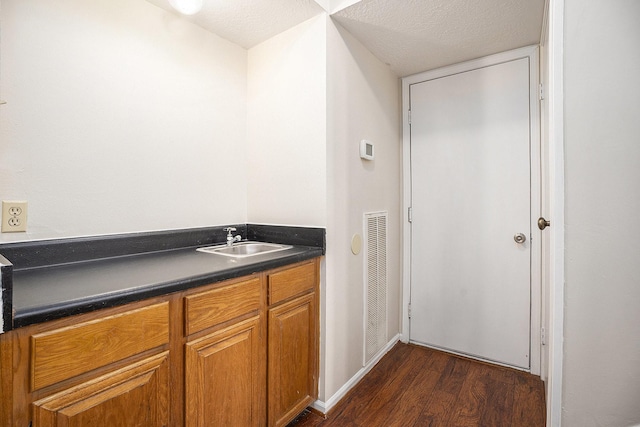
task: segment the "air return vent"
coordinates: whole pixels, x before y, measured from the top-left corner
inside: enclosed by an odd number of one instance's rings
[[[377,212],[364,214],[365,228],[365,272],[364,276],[365,300],[365,316],[364,323],[365,331],[364,354],[364,366],[387,344],[387,216],[387,212]]]

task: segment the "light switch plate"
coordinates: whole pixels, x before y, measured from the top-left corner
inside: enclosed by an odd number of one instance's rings
[[[5,233],[10,232],[25,232],[27,229],[27,201],[2,201],[2,217],[1,232]]]

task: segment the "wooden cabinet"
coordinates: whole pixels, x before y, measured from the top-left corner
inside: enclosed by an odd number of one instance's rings
[[[205,329],[223,325],[227,322],[234,321],[248,315],[258,315],[262,311],[263,303],[263,285],[260,277],[251,277],[251,278],[229,283],[223,283],[213,289],[189,295],[184,298],[185,306],[185,335],[190,336]]]
[[[11,425],[39,427],[80,426],[168,426],[170,401],[169,302],[156,299],[145,303],[138,303],[103,312],[80,316],[76,319],[64,319],[15,330],[3,336],[4,346],[12,355],[12,375],[9,390],[3,382],[3,393],[11,393]]]
[[[186,381],[185,385],[186,407],[186,425],[196,427],[219,426],[259,426],[264,425],[265,406],[264,401],[264,357],[261,351],[262,342],[261,321],[259,317],[255,317],[188,343],[186,347]]]
[[[269,426],[282,426],[287,424],[317,398],[318,354],[319,339],[318,328],[318,312],[316,292],[318,281],[318,271],[316,262],[309,262],[268,275],[269,300],[271,304],[268,311],[268,412]]]
[[[130,304],[17,329],[0,335],[0,377],[2,384],[0,399],[0,424],[22,427],[101,426],[195,426],[283,426],[317,398],[318,360],[318,290],[319,258],[293,265]]]
[[[151,305],[151,306],[103,317],[93,320],[30,335],[31,356],[30,361],[30,382],[31,390],[38,390],[78,375],[163,345],[169,343],[169,306],[167,302]]]
[[[262,282],[261,278],[254,278],[185,297],[186,315],[185,330],[189,333],[207,331],[206,335],[187,341],[185,348],[185,425],[197,427],[220,426],[263,426],[266,412],[265,397],[265,342]]]
[[[143,426],[169,426],[168,404],[169,400],[169,372],[168,351],[159,354],[66,390],[33,402],[33,427],[84,426],[108,427],[115,426],[130,427]]]

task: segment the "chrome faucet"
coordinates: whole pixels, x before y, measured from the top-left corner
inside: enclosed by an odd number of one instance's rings
[[[231,247],[233,243],[237,241],[241,241],[242,238],[241,235],[237,235],[234,237],[231,233],[236,231],[236,228],[232,227],[227,227],[222,230],[227,231],[227,240],[226,245]]]

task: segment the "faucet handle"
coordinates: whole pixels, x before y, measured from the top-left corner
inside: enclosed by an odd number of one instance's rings
[[[227,231],[228,233],[229,234],[236,231],[236,228],[232,227],[227,227],[223,229],[223,231]]]

